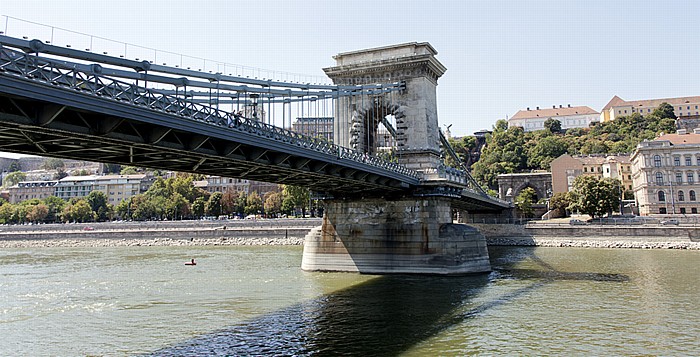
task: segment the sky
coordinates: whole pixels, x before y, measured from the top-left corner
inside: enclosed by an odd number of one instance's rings
[[[338,53],[409,42],[429,42],[438,52],[437,59],[448,68],[438,83],[438,118],[442,126],[451,124],[452,136],[469,135],[483,129],[491,129],[497,120],[513,116],[518,110],[556,105],[585,105],[599,111],[615,94],[626,100],[652,99],[700,95],[700,1],[563,1],[371,0],[341,1],[337,0],[223,1],[140,0],[80,1],[58,0],[1,0],[0,5],[0,30],[37,31],[48,37],[52,31],[46,27],[21,25],[15,18],[169,52],[250,67],[308,75],[320,82],[325,75],[321,68],[336,65],[332,57]],[[53,36],[66,35],[56,28]],[[90,40],[82,36],[78,42]],[[89,47],[89,43],[73,45]]]

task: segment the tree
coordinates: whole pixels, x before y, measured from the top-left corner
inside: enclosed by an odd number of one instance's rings
[[[564,140],[556,136],[548,136],[538,141],[535,146],[528,150],[528,157],[527,162],[529,167],[540,169],[549,169],[551,161],[560,156],[566,153],[568,148]]]
[[[222,202],[224,214],[235,214],[239,213],[238,208],[238,199],[240,195],[239,192],[231,189],[228,189],[223,193],[222,198]]]
[[[296,214],[296,209],[302,209],[302,217],[306,217],[305,216],[306,209],[310,198],[310,193],[308,189],[300,186],[285,185],[283,188],[283,201],[282,206],[283,210],[290,214],[293,210]]]
[[[276,192],[268,192],[264,197],[264,209],[267,216],[273,216],[281,212],[283,196],[281,192]]]
[[[531,187],[527,187],[519,192],[515,199],[515,205],[525,217],[531,217],[533,210],[532,206],[535,202],[537,197],[536,191]]]
[[[514,127],[508,128],[506,120],[499,120],[494,127],[493,133],[487,137],[487,142],[482,151],[480,160],[473,165],[472,176],[479,182],[485,184],[492,189],[497,189],[498,185],[496,179],[499,174],[511,173],[525,169],[527,166],[527,159],[525,134],[522,127]]]
[[[122,167],[120,164],[104,163],[102,165],[102,173],[107,174],[117,174],[121,172]]]
[[[68,203],[64,209],[63,216],[65,220],[69,221],[84,222],[93,221],[95,218],[95,214],[89,204],[85,199],[80,199]]]
[[[11,172],[6,175],[3,181],[3,185],[2,186],[6,188],[9,187],[16,185],[20,182],[25,180],[27,175],[23,172],[19,171],[13,171],[15,172]]]
[[[111,210],[108,203],[108,197],[104,192],[100,191],[91,191],[85,199],[88,204],[90,205],[91,209],[95,214],[96,219],[99,221],[105,221],[108,217],[108,215]]]
[[[213,192],[206,204],[205,209],[207,216],[218,216],[222,214],[222,193],[218,192]]]
[[[204,197],[197,197],[191,206],[192,214],[193,214],[195,218],[200,218],[205,215],[206,202],[207,202]]]
[[[675,116],[674,108],[669,103],[663,102],[652,112],[652,115],[657,117],[661,119],[677,119],[676,114]]]
[[[120,172],[121,175],[131,175],[136,174],[138,173],[135,167],[129,166],[123,166]]]
[[[64,161],[60,159],[56,158],[49,158],[44,161],[42,166],[46,171],[51,170],[64,169],[65,167]]]
[[[574,190],[572,196],[572,207],[577,209],[583,213],[590,215],[593,219],[597,216],[601,217],[606,214],[611,215],[614,210],[619,208],[621,195],[620,188],[620,181],[610,178],[598,179],[592,176],[587,176],[583,175],[578,177],[574,181]]]
[[[68,172],[67,174],[63,169],[64,168],[58,168],[57,170],[56,168],[56,172],[53,177],[55,181],[56,180],[59,180],[64,178],[68,176]]]
[[[47,205],[41,203],[36,205],[32,205],[27,212],[27,220],[34,223],[43,222],[49,214],[49,209]]]
[[[46,220],[52,222],[56,222],[60,220],[60,215],[66,205],[66,201],[56,196],[49,196],[45,198],[43,203],[47,206],[48,210]]]
[[[551,133],[557,133],[561,131],[561,123],[558,119],[548,118],[544,123],[544,127]]]
[[[263,208],[263,203],[260,197],[257,192],[253,192],[246,198],[246,205],[244,211],[245,214],[257,214],[261,212]]]
[[[569,197],[567,193],[563,192],[558,192],[553,194],[549,201],[549,209],[555,211],[556,211],[555,217],[558,216],[566,216],[566,212],[567,208],[570,204]]]

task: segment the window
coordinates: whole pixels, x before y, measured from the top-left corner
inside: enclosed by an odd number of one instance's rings
[[[665,195],[664,191],[659,191],[658,194],[658,198],[659,202],[665,202]]]
[[[654,158],[654,166],[657,167],[661,167],[661,157],[659,155],[655,155]]]
[[[606,173],[609,173],[610,171],[610,169],[608,168],[606,168]]]
[[[682,214],[686,214],[686,208],[682,208],[684,207],[680,208],[680,213]]]
[[[629,190],[632,190],[632,185],[629,185],[628,189],[629,187]]]
[[[666,214],[667,212],[665,207],[660,207],[659,210],[659,214]]]
[[[628,180],[631,180],[632,179],[630,174],[629,176],[628,174]]]
[[[682,173],[677,172],[675,176],[676,176],[676,182],[679,184],[683,183],[682,182]]]
[[[687,182],[691,184],[694,182],[694,174],[692,172],[688,172],[690,173],[687,173]]]
[[[588,168],[586,167],[584,167],[584,172],[588,172]]]
[[[689,193],[689,200],[692,201],[696,201],[696,194],[694,190],[690,190]]]
[[[684,201],[684,192],[682,191],[678,191],[678,201],[680,202]]]
[[[674,166],[680,166],[680,157],[676,156],[675,158],[674,156]]]
[[[647,108],[647,112],[650,113],[651,111],[650,107],[648,110]]]
[[[662,185],[664,181],[663,176],[664,175],[660,172],[657,172],[656,175],[656,183]]]
[[[686,156],[685,159],[685,164],[686,166],[690,166],[692,165],[692,161],[690,156]]]
[[[697,208],[691,208],[691,213],[693,214],[697,214],[698,212],[697,213]]]

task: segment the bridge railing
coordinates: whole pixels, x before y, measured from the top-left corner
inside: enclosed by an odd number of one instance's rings
[[[53,86],[65,88],[135,106],[142,107],[225,128],[294,145],[318,152],[335,156],[339,159],[345,159],[362,163],[416,179],[420,178],[417,172],[399,164],[361,153],[351,149],[334,144],[325,140],[301,134],[253,119],[198,103],[177,96],[163,94],[157,90],[139,86],[137,84],[120,81],[100,74],[102,66],[96,64],[88,65],[70,63],[20,52],[0,45],[0,75],[9,75]]]

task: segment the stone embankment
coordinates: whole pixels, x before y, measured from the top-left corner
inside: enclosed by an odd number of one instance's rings
[[[486,238],[488,246],[528,246],[561,247],[610,248],[659,249],[679,249],[700,250],[700,227],[688,226],[636,226],[632,227],[626,226],[587,225],[583,226],[553,225],[540,224],[516,225],[474,224]]]
[[[0,248],[49,247],[99,247],[122,246],[187,246],[222,245],[302,245],[306,234],[313,228],[321,225],[321,219],[277,219],[273,220],[247,220],[201,221],[151,222],[114,222],[94,224],[60,224],[24,226],[0,226]]]

